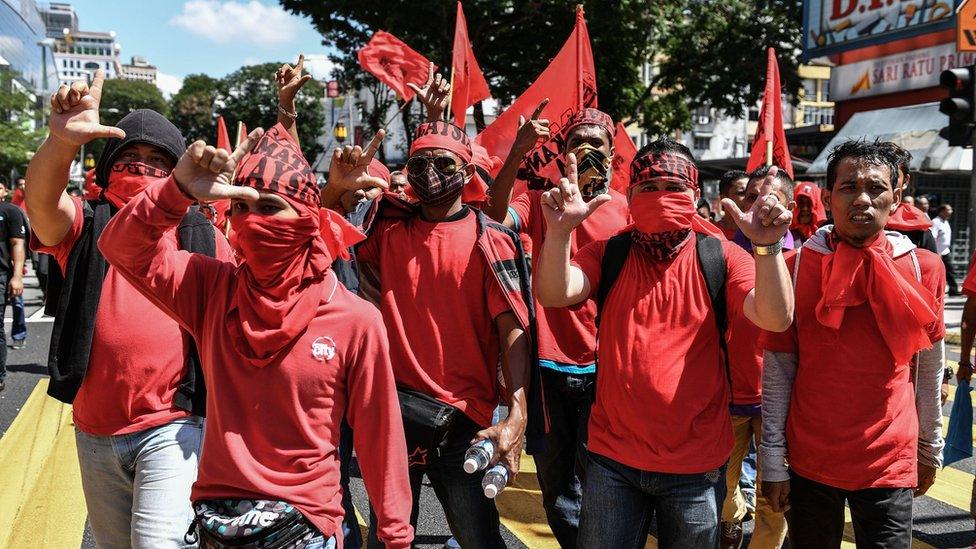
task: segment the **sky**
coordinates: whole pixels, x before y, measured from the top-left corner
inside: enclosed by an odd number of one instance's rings
[[[121,45],[120,59],[125,63],[134,55],[145,57],[158,68],[157,86],[167,95],[177,93],[186,74],[202,73],[219,78],[243,66],[268,62],[295,62],[299,53],[325,55],[328,51],[321,43],[321,38],[308,18],[292,15],[273,0],[64,0],[74,5],[81,31],[115,31],[117,43]],[[321,61],[308,69],[317,79],[326,79],[330,70],[327,62]]]

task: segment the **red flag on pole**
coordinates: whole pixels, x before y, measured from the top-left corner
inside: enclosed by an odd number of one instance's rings
[[[232,152],[232,149],[225,121],[222,115],[218,117],[217,126],[217,148]]]
[[[561,129],[572,115],[582,107],[597,107],[597,87],[591,46],[582,8],[577,8],[575,28],[561,49],[548,66],[522,95],[488,127],[475,138],[475,142],[485,147],[491,155],[507,158],[517,132],[520,114],[528,119],[545,97],[551,100],[541,115],[550,120],[551,138],[539,145],[525,157],[516,177],[535,189],[547,186],[549,181],[558,181],[563,169]]]
[[[410,82],[422,88],[427,79],[430,62],[422,55],[411,48],[394,36],[384,31],[377,31],[366,46],[358,52],[358,59],[363,69],[372,74],[395,91],[397,95],[408,101],[413,98],[414,92],[405,85]]]
[[[747,171],[752,171],[764,165],[775,164],[786,172],[792,180],[794,176],[792,163],[783,126],[781,87],[777,60],[774,48],[768,48],[768,59],[766,83],[760,114],[760,122],[758,126],[749,160],[747,164]],[[770,150],[770,141],[772,145]]]
[[[611,187],[619,192],[626,194],[630,178],[630,165],[636,155],[638,150],[630,137],[627,133],[623,123],[618,123],[615,133],[613,147],[614,145],[614,155],[612,163],[613,170],[611,180]]]
[[[491,97],[488,85],[474,55],[468,35],[466,21],[460,0],[457,4],[456,24],[453,47],[452,64],[454,79],[452,86],[451,108],[455,124],[463,128],[465,124],[465,114],[468,107],[480,101]]]

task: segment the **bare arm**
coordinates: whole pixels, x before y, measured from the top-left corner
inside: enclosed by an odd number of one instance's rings
[[[296,143],[300,143],[297,128],[297,114],[295,99],[300,89],[313,77],[309,75],[302,75],[304,64],[304,55],[301,54],[295,68],[286,63],[276,71],[275,78],[278,90],[279,106],[277,120],[289,133]]]
[[[520,115],[518,133],[504,164],[495,179],[490,192],[489,201],[484,210],[485,214],[496,221],[505,225],[509,228],[514,228],[515,222],[508,211],[518,170],[524,156],[535,147],[539,139],[548,139],[550,135],[549,120],[538,118],[549,102],[548,98],[542,101],[533,113],[528,122]]]
[[[508,391],[509,416],[497,424],[477,433],[473,442],[490,437],[495,447],[497,459],[506,465],[513,478],[519,472],[523,438],[527,423],[527,389],[530,377],[530,354],[528,338],[512,311],[507,311],[494,319],[502,346],[502,371]]]
[[[583,201],[577,183],[577,167],[575,155],[569,154],[567,161],[567,177],[561,179],[559,185],[543,194],[541,198],[543,212],[547,225],[547,230],[537,267],[537,275],[538,282],[535,286],[538,299],[543,306],[552,307],[562,307],[574,305],[586,299],[591,293],[590,282],[580,269],[571,265],[570,260],[572,231],[599,207],[611,199],[609,194],[600,195],[588,202]]]
[[[960,357],[959,364],[971,364],[971,358],[973,343],[976,336],[976,298],[968,296],[963,311],[961,325]]]
[[[25,204],[34,231],[41,243],[47,246],[55,246],[63,240],[74,220],[75,207],[65,191],[69,176],[70,164],[77,155],[82,145],[99,138],[125,138],[122,129],[100,125],[98,112],[105,72],[97,70],[90,88],[85,81],[74,82],[70,87],[62,85],[51,99],[52,112],[49,122],[49,135],[30,161],[26,173]]]
[[[24,286],[23,279],[23,272],[25,263],[26,253],[25,238],[10,238],[12,267],[12,272],[10,281],[8,285],[8,296],[14,297],[22,295]]]

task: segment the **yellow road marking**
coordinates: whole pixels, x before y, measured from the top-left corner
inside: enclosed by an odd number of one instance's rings
[[[48,380],[43,378],[36,386],[20,412],[0,442],[0,477],[5,487],[0,493],[0,547],[79,547],[83,538],[84,524],[87,516],[77,459],[70,407],[46,396]]]

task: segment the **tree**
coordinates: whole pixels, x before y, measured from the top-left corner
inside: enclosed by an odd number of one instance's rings
[[[693,108],[709,104],[730,114],[739,114],[758,99],[763,89],[765,47],[774,46],[780,54],[780,67],[787,94],[798,90],[796,51],[801,37],[800,0],[694,0],[659,2],[640,0],[542,0],[519,2],[512,0],[465,0],[464,7],[475,54],[488,80],[494,96],[505,105],[519,95],[545,67],[571,31],[576,3],[584,4],[596,65],[600,107],[618,120],[636,120],[651,133],[662,133],[689,127]],[[336,48],[337,75],[345,86],[361,87],[364,78],[372,78],[360,69],[355,55],[377,29],[390,32],[439,65],[449,65],[454,28],[455,0],[430,0],[426,2],[392,3],[385,0],[279,0],[284,7],[294,13],[309,16],[327,43]],[[643,85],[640,77],[644,63],[653,59],[660,68],[649,86]]]
[[[8,71],[0,71],[0,181],[5,181],[15,173],[22,174],[34,151],[38,148],[43,137],[43,132],[32,129],[36,110],[30,97],[14,86],[13,77]]]
[[[278,112],[277,90],[274,79],[275,72],[283,63],[265,63],[263,64],[246,66],[224,77],[220,83],[221,88],[217,103],[217,114],[222,114],[229,128],[235,128],[238,121],[242,121],[251,129],[258,127],[269,128],[276,124]],[[324,149],[317,141],[317,137],[323,132],[325,123],[325,112],[323,102],[325,90],[323,85],[313,80],[307,83],[296,99],[297,119],[298,132],[301,138],[302,151],[308,161],[313,162]],[[215,141],[215,133],[211,133],[211,137],[203,137],[209,142]]]
[[[204,74],[190,74],[184,80],[181,88],[170,100],[171,120],[184,134],[188,142],[200,139],[210,142],[215,142],[216,136],[216,103],[221,96],[222,90],[221,81]]]
[[[165,116],[169,117],[169,105],[158,88],[154,85],[148,82],[137,80],[129,80],[116,78],[105,80],[99,114],[102,124],[109,125],[115,125],[126,115],[136,110],[145,108],[154,110]]]

